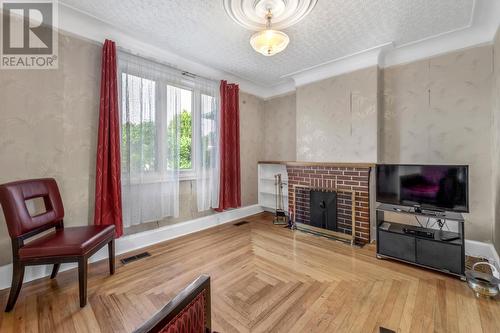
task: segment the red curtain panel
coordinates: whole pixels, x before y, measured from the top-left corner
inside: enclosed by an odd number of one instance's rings
[[[106,40],[103,46],[102,59],[99,120],[96,171],[95,204],[94,224],[99,225],[109,225],[114,224],[116,228],[116,238],[123,235],[121,191],[120,143],[117,77],[116,46],[114,42],[110,40]]]
[[[230,208],[236,208],[241,206],[241,188],[240,165],[240,145],[239,122],[239,86],[236,84],[229,84],[225,81],[221,81],[220,90],[220,182],[219,205],[218,212]]]

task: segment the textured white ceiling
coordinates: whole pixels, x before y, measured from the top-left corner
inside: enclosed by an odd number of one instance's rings
[[[59,0],[62,2],[121,29],[146,42],[166,49],[179,55],[265,86],[272,86],[283,82],[282,76],[291,73],[390,42],[394,42],[396,46],[409,43],[468,26],[472,16],[474,0],[319,0],[316,6],[309,15],[297,24],[284,30],[290,36],[291,42],[286,50],[274,57],[265,57],[257,53],[251,48],[249,41],[252,31],[246,30],[237,24],[225,13],[222,0]]]

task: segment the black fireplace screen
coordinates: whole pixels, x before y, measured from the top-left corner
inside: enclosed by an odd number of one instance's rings
[[[338,231],[337,224],[337,193],[329,191],[322,191],[310,190],[310,225],[316,227],[334,231]]]

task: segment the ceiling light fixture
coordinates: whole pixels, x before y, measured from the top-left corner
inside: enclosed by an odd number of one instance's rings
[[[288,46],[290,39],[287,34],[280,30],[285,29],[299,22],[312,11],[318,0],[223,0],[223,5],[226,12],[234,21],[246,29],[257,31],[250,37],[250,43],[254,50],[266,56],[271,56],[283,51]],[[274,28],[271,27],[271,21]]]
[[[273,16],[270,8],[266,15],[266,29],[253,34],[250,40],[250,43],[254,50],[266,56],[272,56],[284,50],[288,45],[290,40],[287,34],[281,31],[277,30],[273,30],[271,27],[271,21]]]

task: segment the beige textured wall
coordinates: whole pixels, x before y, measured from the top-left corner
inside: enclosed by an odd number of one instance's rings
[[[491,127],[492,55],[491,46],[483,46],[455,52],[429,59],[384,69],[383,118],[381,122],[381,147],[380,156],[382,162],[403,163],[458,164],[470,164],[470,212],[466,218],[466,238],[484,241],[492,241],[493,202],[491,198],[492,188],[491,145],[492,132]]]
[[[273,98],[264,102],[263,111],[263,128],[264,132],[263,153],[262,160],[296,160],[296,94],[292,93],[284,96]]]
[[[297,160],[306,161],[329,162],[376,162],[378,146],[377,140],[378,104],[378,68],[375,66],[306,85],[298,88],[296,100],[297,108],[296,114],[297,132]]]
[[[242,204],[244,206],[258,203],[258,184],[257,179],[258,175],[257,166],[257,162],[263,159],[263,111],[264,109],[263,100],[253,95],[245,93],[240,91],[239,102],[240,100],[240,149]]]
[[[28,178],[53,177],[58,181],[66,211],[65,223],[70,226],[88,224],[93,218],[93,200],[94,196],[96,129],[99,97],[100,63],[100,46],[77,38],[60,35],[59,70],[12,70],[0,72],[0,183]],[[7,263],[11,258],[10,241],[2,213],[0,217],[0,265]]]
[[[494,231],[494,243],[498,253],[500,253],[500,29],[498,30],[494,43],[494,67],[493,90],[492,98],[493,104],[493,141],[492,150],[493,182],[494,186],[493,191],[494,215],[494,223],[493,227]]]

